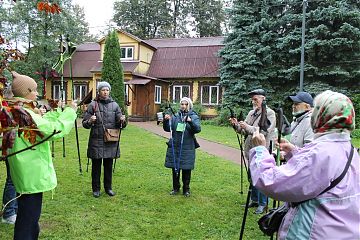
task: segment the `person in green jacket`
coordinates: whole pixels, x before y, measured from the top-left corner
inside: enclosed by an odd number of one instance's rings
[[[38,142],[54,133],[54,131],[60,131],[60,133],[54,135],[46,141],[38,145],[31,150],[21,152],[8,158],[11,176],[18,196],[18,211],[14,231],[14,240],[29,240],[38,239],[40,230],[38,222],[41,214],[43,192],[53,190],[57,184],[57,180],[51,156],[50,141],[64,136],[69,133],[73,126],[76,119],[76,105],[73,101],[70,106],[63,109],[59,108],[47,113],[36,111],[30,107],[28,103],[36,100],[38,94],[36,82],[31,78],[27,76],[12,72],[13,77],[12,90],[17,107],[21,107],[27,118],[31,118],[39,132],[36,137],[36,142]],[[20,136],[17,133],[13,147],[8,150],[9,154],[16,152],[32,145],[29,141],[28,137],[25,136],[23,131]]]

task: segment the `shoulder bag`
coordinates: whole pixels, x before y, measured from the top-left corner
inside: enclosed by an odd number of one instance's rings
[[[99,107],[99,105],[98,104],[99,113],[99,115],[104,132],[104,141],[107,142],[117,142],[119,140],[120,130],[121,129],[109,129],[105,128],[101,114]],[[95,103],[97,104],[99,103]]]
[[[291,207],[295,207],[305,202],[311,200],[309,199],[304,201],[300,202],[285,204],[277,208],[272,209],[265,215],[258,220],[258,224],[261,231],[265,234],[269,236],[271,236],[276,232],[278,231],[284,217],[290,208]],[[351,163],[352,157],[353,159],[354,148],[355,147],[351,146],[351,151],[346,165],[341,175],[331,182],[330,186],[320,193],[318,196],[328,191],[334,187],[342,180],[346,173]]]

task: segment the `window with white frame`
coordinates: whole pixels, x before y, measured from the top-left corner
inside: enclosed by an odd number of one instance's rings
[[[180,99],[184,97],[190,97],[190,86],[186,85],[174,85],[173,88],[173,102],[180,102]]]
[[[124,60],[133,60],[134,58],[134,47],[121,47],[121,59]]]
[[[74,85],[74,100],[79,100],[81,101],[86,96],[87,92],[87,85]]]
[[[162,90],[161,86],[155,85],[155,102],[156,104],[160,104],[161,102],[161,88]]]
[[[206,105],[218,105],[219,101],[219,86],[213,86],[205,85],[201,87],[201,104]]]
[[[53,99],[56,99],[57,100],[61,98],[61,88],[60,84],[55,84],[57,85],[53,85],[52,94]]]

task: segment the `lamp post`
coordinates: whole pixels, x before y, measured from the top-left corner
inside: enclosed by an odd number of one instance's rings
[[[305,36],[305,19],[307,3],[307,0],[303,0],[303,7],[302,24],[302,33],[301,50],[301,56],[300,73],[300,91],[303,91],[304,72],[304,54]]]

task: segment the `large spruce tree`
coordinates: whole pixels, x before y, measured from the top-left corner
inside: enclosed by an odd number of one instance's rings
[[[266,89],[269,94],[268,100],[279,102],[283,102],[285,96],[298,91],[300,70],[302,13],[302,1],[294,0],[285,1],[275,0],[268,1],[262,0],[255,1],[249,0],[245,1],[235,1],[232,12],[231,25],[233,32],[228,35],[225,41],[225,46],[220,54],[223,59],[221,71],[221,84],[225,87],[224,104],[233,104],[237,102],[244,102],[247,98],[246,94],[249,90],[259,87]],[[327,1],[308,1],[306,18],[305,67],[304,90],[315,93],[328,89],[344,92],[351,96],[358,90],[352,86],[359,86],[360,68],[359,64],[360,58],[360,2],[351,0],[331,0]]]
[[[103,63],[102,72],[102,80],[109,82],[112,88],[111,93],[112,98],[118,103],[120,107],[123,112],[123,114],[127,115],[127,111],[125,103],[124,79],[122,63],[120,62],[121,54],[119,39],[116,31],[111,31],[113,32],[109,33],[106,39],[105,44]]]

